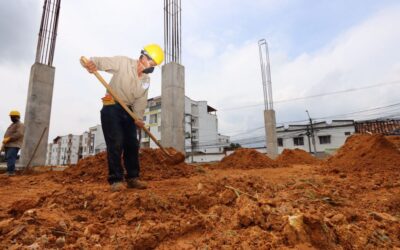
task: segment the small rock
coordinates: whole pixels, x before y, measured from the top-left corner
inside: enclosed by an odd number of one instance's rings
[[[42,245],[46,245],[49,241],[48,237],[46,236],[48,235],[42,235],[39,239],[39,240]]]
[[[262,212],[261,208],[254,202],[242,196],[238,199],[238,207],[240,207],[239,211],[236,213],[237,223],[239,227],[247,227],[253,224],[256,225],[262,225],[265,223],[265,219]]]
[[[12,218],[8,219],[7,219],[0,221],[0,235],[4,235],[5,234],[11,230],[13,229],[12,226],[13,223],[12,223],[14,219]]]
[[[85,237],[80,237],[76,242],[77,246],[78,246],[82,248],[87,248],[88,246],[88,245],[87,241]]]
[[[95,243],[99,242],[100,238],[100,235],[96,234],[94,234],[90,236],[90,241],[95,242]]]
[[[346,221],[346,219],[344,215],[340,213],[338,214],[337,214],[331,217],[330,221],[335,224],[341,224]]]
[[[200,190],[201,190],[205,187],[204,186],[202,183],[198,183],[197,185],[197,189]]]
[[[67,229],[67,225],[64,220],[60,220],[62,221],[59,221],[59,226],[64,229]]]
[[[371,215],[373,218],[379,221],[383,220],[387,220],[393,222],[398,222],[399,220],[399,219],[389,214],[385,213],[372,212]]]
[[[101,244],[96,244],[95,246],[94,244],[94,249],[103,249]]]
[[[221,193],[219,195],[219,200],[222,204],[226,204],[225,205],[230,203],[234,201],[237,197],[237,195],[231,190],[225,189],[227,190],[225,190]]]
[[[26,210],[24,213],[24,215],[31,216],[35,216],[36,214],[36,209],[28,209],[30,210]]]
[[[143,212],[140,211],[136,209],[131,209],[133,210],[127,210],[124,215],[125,221],[126,219],[129,223],[131,221],[140,219],[143,215]]]
[[[32,244],[26,247],[26,248],[31,250],[35,250],[40,248],[39,244],[36,242]]]
[[[65,237],[60,237],[58,238],[57,238],[55,243],[58,247],[62,248],[65,244]]]
[[[342,173],[338,175],[340,176],[338,177],[342,178],[346,178],[348,176],[346,174]]]

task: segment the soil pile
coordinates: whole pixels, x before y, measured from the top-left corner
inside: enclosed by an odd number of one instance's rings
[[[400,136],[386,136],[387,140],[389,140],[391,142],[400,150]]]
[[[338,152],[327,160],[327,165],[343,170],[355,171],[364,170],[370,170],[391,169],[396,170],[400,169],[400,152],[393,143],[388,140],[382,135],[366,135],[354,135],[348,138],[345,144],[338,151]]]
[[[236,150],[230,155],[223,158],[220,163],[216,165],[210,166],[210,168],[219,169],[236,168],[243,169],[262,168],[266,168],[277,167],[277,164],[271,159],[267,156],[253,149],[242,148]]]
[[[320,160],[319,160],[305,151],[300,149],[293,149],[295,150],[288,149],[284,149],[282,153],[276,158],[276,162],[281,166],[287,166],[295,164],[316,164],[320,163]]]
[[[152,149],[146,148],[140,150],[139,156],[140,162],[140,178],[143,180],[157,180],[173,178],[188,177],[194,174],[195,170],[193,166],[183,163],[172,165],[168,165],[165,161],[165,157],[160,149]],[[77,165],[74,165],[65,170],[63,174],[63,183],[69,183],[78,181],[81,182],[103,182],[107,181],[108,169],[107,152],[102,152],[96,155],[88,157],[79,161]]]

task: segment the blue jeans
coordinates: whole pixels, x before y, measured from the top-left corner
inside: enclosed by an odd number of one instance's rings
[[[14,173],[15,171],[15,164],[16,162],[19,149],[18,147],[5,147],[5,155],[7,163],[7,172],[10,173]]]
[[[107,153],[109,173],[108,180],[109,184],[122,181],[123,179],[123,170],[121,160],[121,155],[123,158],[124,164],[127,175],[126,176],[127,179],[135,178],[139,177],[139,143],[137,137],[137,130],[134,121],[124,109],[118,104],[113,105],[107,105],[102,107],[101,114],[101,120],[103,132],[107,148]]]

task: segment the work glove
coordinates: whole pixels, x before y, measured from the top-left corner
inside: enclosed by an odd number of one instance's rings
[[[6,144],[10,141],[11,138],[9,137],[5,137],[2,142],[4,146]]]

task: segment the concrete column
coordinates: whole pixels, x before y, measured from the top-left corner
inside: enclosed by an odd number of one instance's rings
[[[265,126],[266,140],[267,152],[268,156],[274,159],[278,154],[277,136],[276,129],[276,124],[275,111],[273,110],[264,110],[264,118]]]
[[[161,144],[165,147],[172,147],[185,154],[185,91],[184,66],[183,66],[174,62],[170,62],[162,67],[162,81],[161,104]]]
[[[34,153],[35,148],[37,147],[36,153],[29,166],[34,166],[45,165],[49,130],[54,80],[55,72],[55,68],[39,63],[34,63],[31,69],[27,101],[25,113],[25,118],[24,122],[25,126],[25,133],[21,153],[21,158],[18,167],[26,167]],[[45,128],[46,130],[39,145],[37,145]]]

